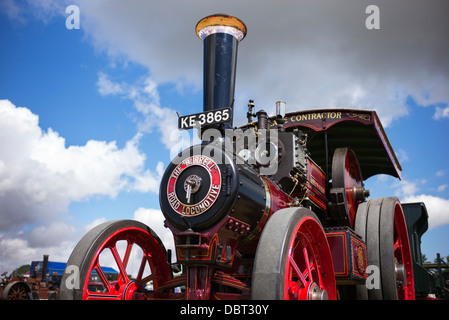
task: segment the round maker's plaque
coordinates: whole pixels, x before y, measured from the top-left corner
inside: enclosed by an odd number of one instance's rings
[[[172,172],[168,180],[167,188],[168,202],[173,210],[182,216],[191,217],[200,215],[210,209],[217,199],[220,193],[221,185],[221,174],[218,165],[209,157],[202,155],[195,155],[185,159],[180,163],[176,167]]]

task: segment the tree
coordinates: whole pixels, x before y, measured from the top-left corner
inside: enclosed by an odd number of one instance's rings
[[[25,264],[14,270],[11,274],[13,276],[21,276],[26,273],[26,272],[30,270],[30,266],[29,264]]]

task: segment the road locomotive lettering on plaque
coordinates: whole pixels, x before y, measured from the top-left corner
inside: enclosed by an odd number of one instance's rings
[[[184,160],[174,169],[169,178],[167,189],[168,201],[173,210],[182,216],[190,217],[200,215],[210,209],[217,199],[219,195],[221,187],[221,174],[218,165],[209,157],[201,155],[194,155]],[[196,170],[198,167],[204,170]],[[195,174],[188,174],[193,171]],[[189,171],[184,170],[189,169]]]

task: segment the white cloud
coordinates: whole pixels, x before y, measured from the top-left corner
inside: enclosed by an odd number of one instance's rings
[[[27,241],[23,239],[19,238],[2,238],[0,235],[0,249],[2,260],[0,264],[1,271],[2,273],[6,271],[10,272],[14,270],[7,270],[14,266],[9,262],[14,261],[23,261],[24,257],[28,258],[36,255],[38,249],[34,248],[30,248]],[[6,263],[3,261],[9,261]]]
[[[120,84],[111,82],[108,78],[106,74],[100,72],[99,74],[99,78],[97,82],[97,85],[99,93],[104,96],[109,95],[123,94],[125,91]]]
[[[69,240],[73,240],[73,236],[76,235],[74,226],[68,224],[62,221],[57,221],[57,220],[45,225],[41,225],[33,228],[24,235],[30,248],[44,248],[58,246],[59,242],[63,239]]]
[[[75,233],[66,233],[56,239],[53,233],[60,231],[57,229],[44,228],[47,233],[43,234],[36,239],[28,239],[26,234],[20,233],[15,235],[9,234],[0,234],[0,272],[11,272],[20,265],[27,264],[34,260],[41,261],[44,254],[48,254],[51,261],[65,262],[68,258],[73,250],[74,247],[82,235]],[[45,241],[45,237],[51,237],[56,242]],[[39,246],[34,243],[30,243],[31,240],[38,240]],[[69,231],[72,231],[70,226]],[[63,229],[66,231],[69,229]]]
[[[91,140],[82,146],[66,146],[64,138],[51,129],[44,131],[39,127],[39,118],[28,109],[23,107],[17,107],[8,100],[0,100],[0,242],[0,267],[9,261],[13,261],[18,257],[29,260],[32,253],[37,260],[42,251],[51,251],[54,256],[61,257],[62,247],[73,248],[73,241],[79,237],[73,227],[63,221],[63,216],[70,203],[88,199],[93,196],[115,197],[118,193],[132,191],[158,193],[158,184],[163,172],[162,163],[158,163],[154,171],[145,168],[146,157],[139,148],[140,133],[127,142],[123,148],[119,148],[114,141],[110,142]],[[25,231],[21,231],[24,226],[28,226]]]
[[[158,162],[156,169],[156,172],[154,172],[147,170],[140,175],[136,177],[133,186],[134,189],[141,192],[147,192],[149,191],[157,193],[159,192],[159,183],[161,179],[164,172],[164,165],[162,162]]]
[[[86,233],[95,227],[107,221],[105,217],[101,217],[94,219],[92,222],[84,226],[84,232]]]
[[[436,176],[441,177],[445,175],[446,170],[440,170],[436,172]]]
[[[404,149],[399,149],[396,151],[396,155],[400,163],[402,163],[410,161],[410,159],[407,153]]]
[[[2,147],[0,151],[1,170],[0,195],[4,202],[11,198],[20,197],[26,202],[28,209],[45,207],[51,211],[61,211],[72,201],[79,201],[94,195],[103,195],[114,197],[121,191],[131,190],[135,179],[141,179],[140,175],[144,172],[145,155],[138,149],[139,135],[128,141],[123,149],[119,149],[114,141],[110,142],[90,140],[83,146],[65,146],[65,139],[60,137],[58,133],[50,129],[46,132],[42,131],[38,125],[38,117],[25,108],[17,108],[7,100],[0,100],[0,139]],[[2,220],[0,229],[4,229],[5,224]],[[145,172],[145,176],[149,176],[151,172]],[[27,216],[31,213],[19,213]]]
[[[434,196],[430,195],[420,194],[422,195],[414,195],[406,197],[401,201],[405,203],[421,202],[425,203],[428,212],[429,218],[429,229],[435,228],[435,227],[449,223],[449,200]]]
[[[241,1],[192,1],[180,3],[136,0],[131,5],[122,1],[88,1],[82,0],[77,2],[83,19],[82,31],[86,33],[96,48],[106,53],[113,59],[134,61],[147,67],[156,84],[171,82],[182,88],[187,85],[200,89],[202,78],[202,46],[193,31],[196,22],[204,16],[217,12],[225,12],[241,18],[248,26],[248,35],[240,45],[238,67],[236,95],[237,120],[244,121],[247,98],[254,98],[257,105],[272,113],[274,109],[274,102],[279,99],[286,100],[291,111],[295,109],[323,107],[344,107],[376,109],[386,127],[394,120],[409,113],[404,103],[409,96],[419,104],[425,106],[441,103],[449,104],[448,47],[446,39],[448,24],[445,14],[446,1],[432,1],[432,5],[418,1],[397,1],[379,4],[381,21],[380,30],[368,31],[365,26],[367,1],[304,1],[281,3],[277,1],[247,1],[242,5]],[[440,108],[436,110],[436,116],[445,116],[447,111]],[[167,15],[175,18],[168,23]]]
[[[392,185],[396,190],[396,194],[402,203],[423,202],[427,209],[429,217],[429,228],[432,228],[449,223],[449,199],[420,193],[420,189],[421,185],[425,184],[427,180],[419,180],[413,181],[403,180]],[[436,190],[442,192],[447,186],[443,185]]]
[[[159,209],[146,208],[140,207],[134,213],[134,219],[143,223],[150,227],[159,237],[164,244],[166,249],[171,249],[174,255],[175,253],[175,248],[174,243],[173,236],[170,230],[164,226],[165,218],[162,213]],[[172,256],[175,258],[175,255]]]
[[[46,21],[57,14],[67,16],[63,6],[74,3],[79,6],[82,22],[81,32],[85,33],[96,49],[109,55],[112,61],[133,61],[147,67],[154,82],[158,84],[172,82],[178,88],[201,89],[202,74],[202,45],[193,33],[195,23],[204,16],[217,12],[225,12],[241,18],[248,27],[248,35],[240,45],[237,77],[235,122],[240,125],[245,119],[245,106],[249,98],[255,99],[257,105],[272,113],[276,99],[286,100],[291,111],[299,109],[323,107],[342,107],[376,109],[385,127],[409,113],[405,101],[411,97],[421,106],[435,106],[435,119],[448,117],[449,88],[449,46],[446,38],[449,25],[446,15],[447,0],[433,0],[429,3],[418,0],[397,0],[379,4],[381,25],[379,30],[369,30],[365,27],[366,7],[372,3],[368,1],[343,0],[336,2],[313,0],[289,2],[247,0],[243,3],[235,0],[206,2],[199,0],[185,2],[136,0],[131,3],[117,0],[78,1],[28,0],[33,16]],[[107,82],[101,84],[103,94],[119,92],[124,88]],[[6,6],[13,18],[25,10],[12,1],[8,0]]]
[[[142,179],[149,181],[154,180],[147,190],[156,191],[153,183],[161,177],[161,163],[156,167],[156,174],[144,168],[146,157],[141,151],[138,146],[141,135],[138,134],[128,141],[122,149],[118,148],[115,141],[110,142],[90,140],[83,146],[66,146],[64,138],[50,128],[47,132],[43,132],[38,125],[38,116],[32,113],[29,109],[17,107],[7,100],[0,100],[0,172],[1,176],[0,185],[0,196],[4,196],[8,193],[21,191],[29,197],[36,204],[41,204],[51,199],[65,203],[82,200],[93,195],[103,195],[115,197],[118,192],[132,190],[136,187],[136,181],[138,189],[142,190]]]
[[[444,118],[449,118],[449,107],[442,108],[438,107],[436,107],[436,110],[434,114],[433,118],[437,120]]]
[[[20,7],[16,4],[14,0],[3,0],[0,4],[0,13],[1,11],[5,12],[8,18],[19,22],[24,24],[25,20],[22,14]]]
[[[157,83],[150,77],[141,78],[132,84],[124,82],[118,83],[109,79],[108,75],[101,73],[97,82],[98,90],[103,95],[117,95],[123,98],[131,100],[135,109],[139,114],[136,121],[139,133],[152,133],[155,129],[161,136],[160,141],[169,149],[176,145],[177,140],[173,133],[178,133],[176,111],[172,109],[161,106]]]
[[[419,183],[405,180],[401,180],[394,183],[393,185],[396,189],[396,194],[400,197],[416,194],[417,193],[419,189],[418,184]]]
[[[371,191],[371,198],[380,197],[397,196],[401,203],[423,202],[427,209],[429,217],[429,228],[434,228],[442,225],[449,224],[449,200],[443,197],[439,197],[431,194],[426,194],[421,190],[428,189],[427,180],[423,179],[408,180],[404,179],[400,181],[388,175],[379,175],[374,179],[369,179],[366,181],[366,185]],[[442,186],[432,190],[440,192],[444,191],[448,187],[445,185],[440,185]]]

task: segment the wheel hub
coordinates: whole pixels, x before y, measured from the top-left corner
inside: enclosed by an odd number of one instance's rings
[[[292,300],[296,300],[298,297],[298,296],[300,289],[298,283],[292,281],[292,282],[289,283],[289,287],[288,292]]]
[[[396,281],[404,283],[406,282],[406,272],[405,265],[400,263],[395,263],[395,271]]]
[[[133,298],[134,293],[137,291],[143,291],[143,289],[141,285],[135,281],[132,281],[126,284],[122,284],[120,287],[120,291],[123,292],[122,297],[123,300],[132,300]]]
[[[328,295],[326,290],[324,288],[322,291],[316,283],[312,283],[309,288],[308,296],[308,300],[328,300]]]

